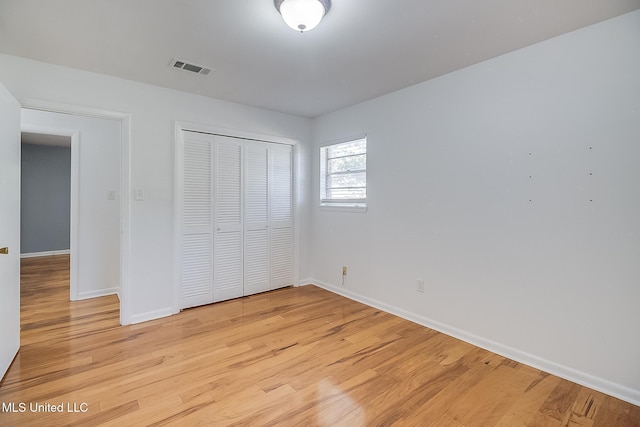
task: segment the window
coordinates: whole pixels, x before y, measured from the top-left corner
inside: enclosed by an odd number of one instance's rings
[[[360,138],[326,146],[320,148],[320,200],[322,206],[351,207],[366,208],[366,135]]]

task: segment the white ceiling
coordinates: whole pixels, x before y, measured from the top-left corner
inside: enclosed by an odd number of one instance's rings
[[[391,92],[582,27],[640,8],[639,0],[334,0],[330,12],[315,30],[302,34],[287,28],[270,0],[1,0],[0,5],[0,52],[81,69],[307,117],[314,117]],[[168,65],[174,57],[212,68],[214,72],[204,76],[172,68]]]

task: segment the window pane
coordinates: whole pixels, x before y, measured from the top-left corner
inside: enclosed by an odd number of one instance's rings
[[[362,200],[366,199],[366,189],[339,189],[327,190],[327,199],[336,200]]]
[[[320,199],[328,204],[332,202],[347,205],[355,203],[364,206],[366,199],[366,138],[321,147],[320,154]]]
[[[348,187],[366,187],[366,175],[365,171],[360,173],[333,175],[327,177],[327,188]]]
[[[359,154],[359,155],[330,159],[328,162],[328,168],[327,172],[330,173],[361,170],[366,170],[366,154]]]
[[[340,144],[338,144],[327,147],[327,153],[329,158],[337,157],[356,154],[362,154],[366,153],[366,141],[367,140],[363,139],[358,140]]]

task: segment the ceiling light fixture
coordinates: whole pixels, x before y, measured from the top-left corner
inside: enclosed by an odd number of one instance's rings
[[[314,29],[328,12],[331,7],[331,0],[274,0],[274,4],[288,26],[297,31],[304,32]]]

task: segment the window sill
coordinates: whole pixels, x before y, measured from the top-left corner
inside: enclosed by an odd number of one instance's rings
[[[367,212],[367,205],[341,204],[322,204],[318,207],[323,211],[347,212],[359,213],[363,213]]]

